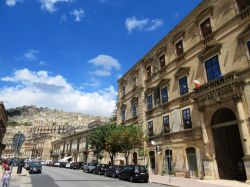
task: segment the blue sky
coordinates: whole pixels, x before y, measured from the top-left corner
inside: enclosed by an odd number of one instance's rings
[[[59,109],[66,111],[78,112],[97,115],[109,115],[113,111],[116,101],[117,79],[131,67],[192,10],[195,6],[199,4],[200,0],[191,0],[187,1],[181,0],[96,0],[0,0],[0,98],[5,104],[6,108],[28,105],[34,105]]]

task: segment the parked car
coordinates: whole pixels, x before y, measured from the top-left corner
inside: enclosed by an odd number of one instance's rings
[[[60,167],[60,162],[54,162],[53,166],[56,167]]]
[[[66,166],[67,162],[60,162],[60,166],[58,167],[62,168],[66,168]]]
[[[71,162],[70,165],[70,169],[74,169],[73,168],[76,163],[77,162]]]
[[[135,165],[126,165],[128,166],[124,166],[124,167],[121,171],[119,175],[119,179],[122,180],[129,180],[131,182],[139,181],[143,181],[147,183],[149,178],[149,175],[147,170],[145,166]]]
[[[115,178],[120,176],[119,175],[120,172],[123,168],[123,166],[113,165],[111,166],[110,166],[106,169],[105,170],[105,171],[104,175],[107,176]]]
[[[50,161],[48,164],[48,166],[54,166],[54,161]]]
[[[84,165],[83,172],[87,172],[92,173],[95,168],[96,168],[97,164],[98,163],[88,163]]]
[[[30,165],[29,170],[29,174],[37,173],[41,173],[42,171],[42,165],[40,163],[36,162],[32,162]]]
[[[69,169],[72,162],[68,162],[67,164],[66,162],[66,167],[64,167]]]
[[[85,162],[76,162],[72,165],[72,169],[81,169],[84,163]]]
[[[108,165],[106,164],[99,164],[96,166],[97,167],[93,169],[93,173],[95,174],[104,175],[105,169],[109,168],[108,167]]]
[[[32,161],[27,161],[29,162],[25,162],[24,167],[27,171],[28,170],[30,169],[30,165],[34,162]]]

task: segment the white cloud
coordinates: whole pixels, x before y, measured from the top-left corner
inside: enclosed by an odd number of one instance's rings
[[[38,55],[39,52],[37,50],[33,49],[30,49],[28,50],[21,56],[15,59],[17,59],[17,60],[32,61],[37,61],[39,60],[37,55]]]
[[[26,105],[35,105],[39,106],[44,107],[54,108],[66,111],[77,112],[86,113],[84,114],[102,115],[106,116],[111,115],[115,107],[117,91],[116,93],[113,86],[94,92],[83,92],[77,89],[73,88],[71,84],[67,82],[65,78],[60,75],[53,76],[46,71],[40,71],[34,72],[27,69],[20,70],[16,70],[13,75],[1,78],[1,81],[10,82],[14,83],[15,86],[0,88],[0,97],[8,108]]]
[[[71,15],[75,16],[75,20],[76,22],[80,22],[83,16],[84,17],[85,16],[85,12],[80,8],[79,10],[75,9],[71,12]]]
[[[150,31],[156,30],[159,27],[163,24],[163,20],[161,19],[155,19],[151,20],[147,19],[137,19],[137,18],[133,16],[134,17],[130,17],[125,20],[125,25],[129,33],[132,33],[133,30]]]
[[[117,59],[114,58],[108,55],[98,55],[98,56],[94,58],[89,60],[88,62],[92,64],[97,68],[94,73],[97,76],[110,76],[111,74],[112,69],[119,70],[120,70],[121,66]]]
[[[67,17],[66,14],[63,14],[60,19],[60,23],[63,23],[67,21]]]
[[[10,7],[11,7],[15,6],[17,2],[22,2],[22,0],[6,0],[6,5]]]
[[[151,31],[155,30],[163,24],[163,20],[159,19],[154,19],[153,21],[152,19],[150,26],[149,25],[146,29],[145,27],[145,30],[150,31]]]
[[[65,2],[69,3],[73,1],[74,0],[40,0],[41,4],[41,9],[44,10],[45,10],[51,13],[55,12],[57,10],[55,6],[56,4],[60,3]]]

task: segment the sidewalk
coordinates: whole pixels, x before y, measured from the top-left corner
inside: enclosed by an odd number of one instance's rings
[[[23,174],[17,174],[17,167],[13,167],[12,174],[11,173],[11,178],[9,187],[32,187],[31,180],[29,173],[23,168],[22,173]],[[2,178],[0,182],[0,187],[2,184]]]
[[[149,181],[153,183],[161,184],[165,184],[170,186],[179,187],[250,187],[250,185],[247,184],[242,182],[229,180],[206,180],[192,179],[179,177],[175,177],[171,176],[171,184],[169,181],[169,176],[153,175],[151,174],[149,177]]]

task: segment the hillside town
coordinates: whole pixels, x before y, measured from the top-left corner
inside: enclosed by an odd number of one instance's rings
[[[59,94],[73,92],[75,97],[81,97],[81,104],[87,103],[85,108],[87,112],[66,112],[63,103],[67,103],[71,98],[61,98],[59,103],[60,109],[53,109],[49,106],[44,108],[37,104],[5,108],[12,103],[0,94],[0,117],[1,121],[0,150],[3,172],[3,185],[14,187],[19,186],[47,187],[86,186],[124,187],[141,186],[158,187],[162,185],[184,187],[247,187],[250,183],[250,0],[199,0],[197,4],[188,10],[187,14],[180,19],[179,15],[174,15],[177,21],[164,35],[154,46],[150,45],[148,50],[121,73],[113,73],[119,70],[121,66],[116,64],[116,59],[112,59],[112,65],[104,68],[103,64],[109,63],[110,58],[106,56],[104,61],[90,59],[88,65],[93,62],[99,77],[111,76],[116,81],[117,95],[112,88],[96,91],[92,94],[81,91],[92,84],[85,84],[78,90],[60,76],[52,77],[49,73],[41,72],[35,73],[26,71],[19,74],[16,72],[15,77],[5,76],[1,80],[14,82],[23,81],[22,86],[17,86],[8,90],[15,90],[27,86],[28,90],[34,89],[32,94],[48,89],[52,100],[55,89]],[[127,37],[131,37],[136,27],[140,31],[150,32],[161,24],[158,19],[150,20],[136,20],[136,17],[131,17],[125,21],[128,31]],[[71,16],[78,16],[75,21],[80,23],[84,13],[80,10],[71,12]],[[62,24],[67,22],[69,18],[65,15],[61,19]],[[31,85],[25,76],[35,80]],[[118,2],[113,7],[120,7],[124,3]],[[16,6],[17,1],[13,4],[6,2],[7,6]],[[41,75],[41,84],[35,81]],[[102,5],[114,1],[101,1]],[[72,111],[78,111],[79,106],[75,106]],[[100,83],[94,77],[95,86]],[[56,84],[56,88],[51,89],[52,84]],[[98,113],[104,108],[103,115]],[[158,25],[146,25],[158,22]],[[108,110],[110,115],[105,115]]]

